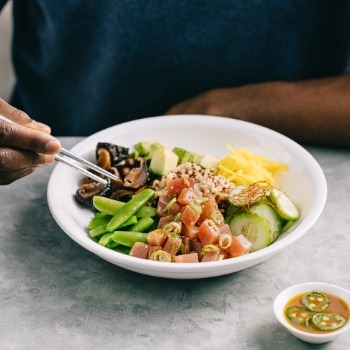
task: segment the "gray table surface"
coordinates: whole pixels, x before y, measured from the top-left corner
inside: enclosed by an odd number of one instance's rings
[[[334,341],[321,346],[310,345],[295,338],[279,325],[273,316],[272,305],[275,296],[283,289],[293,284],[309,281],[320,281],[337,284],[350,290],[350,231],[347,226],[350,222],[350,150],[310,147],[306,147],[320,164],[327,178],[329,192],[325,210],[316,224],[304,238],[263,263],[237,273],[221,277],[198,280],[169,280],[145,276],[122,269],[99,258],[72,241],[58,226],[51,215],[46,200],[47,184],[53,166],[40,169],[34,174],[11,185],[0,187],[0,349],[229,349],[350,349],[350,334],[344,334]],[[78,142],[80,138],[62,138],[63,145],[68,148]]]

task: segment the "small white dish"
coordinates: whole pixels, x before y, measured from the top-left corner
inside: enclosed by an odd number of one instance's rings
[[[275,316],[282,326],[283,326],[292,334],[305,342],[317,344],[325,343],[333,340],[340,335],[350,330],[350,320],[340,329],[322,334],[310,333],[299,330],[292,326],[287,320],[284,314],[285,307],[288,301],[297,295],[306,292],[315,290],[331,294],[340,298],[350,306],[350,292],[347,290],[338,286],[331,284],[319,282],[308,282],[305,283],[294,285],[280,292],[274,300],[273,308]]]
[[[322,213],[327,197],[327,184],[323,171],[315,159],[302,147],[290,139],[274,131],[261,126],[246,122],[227,118],[196,115],[176,115],[142,119],[121,124],[101,131],[83,140],[72,149],[73,152],[93,162],[95,158],[95,147],[98,142],[109,142],[128,147],[141,141],[154,140],[161,140],[167,148],[171,149],[176,146],[200,153],[207,153],[217,157],[223,157],[229,154],[226,144],[236,148],[245,148],[255,153],[287,164],[289,169],[280,176],[276,185],[288,194],[301,211],[301,217],[293,226],[281,234],[277,241],[264,249],[239,257],[215,262],[182,264],[164,263],[141,259],[126,255],[101,246],[88,237],[87,226],[93,215],[91,210],[81,207],[74,198],[74,193],[80,184],[81,174],[61,164],[57,164],[51,176],[48,187],[48,203],[53,217],[66,234],[83,247],[102,258],[121,267],[143,274],[159,277],[179,279],[193,279],[219,276],[239,271],[260,263],[286,248],[309,231]]]

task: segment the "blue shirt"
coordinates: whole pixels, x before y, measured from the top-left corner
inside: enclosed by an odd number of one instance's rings
[[[348,71],[350,67],[350,1],[288,0],[115,0],[92,1],[82,0],[14,0],[14,14],[13,60],[17,80],[12,103],[37,120],[49,124],[54,135],[87,135],[107,127],[129,120],[162,114],[173,105],[210,89],[270,81],[289,81],[318,78],[337,75]]]

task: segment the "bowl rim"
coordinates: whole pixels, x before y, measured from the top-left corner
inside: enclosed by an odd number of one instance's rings
[[[323,333],[312,333],[300,330],[296,328],[289,324],[284,315],[284,311],[285,305],[287,301],[283,303],[282,308],[281,305],[280,299],[282,299],[284,295],[296,289],[300,288],[305,289],[304,292],[315,290],[322,292],[322,288],[331,288],[332,292],[324,291],[330,294],[334,295],[342,299],[344,299],[337,294],[341,292],[345,294],[350,298],[350,291],[344,288],[334,284],[324,282],[310,281],[311,282],[306,282],[292,285],[279,292],[279,293],[275,298],[273,304],[273,308],[274,314],[279,323],[287,329],[292,333],[305,337],[306,336],[312,339],[321,339],[332,338],[337,336],[349,330],[350,328],[350,315],[347,321],[346,325],[336,330],[322,334]],[[303,291],[298,292],[294,293],[291,293],[295,295],[303,293]],[[346,303],[350,311],[350,304],[344,300]]]

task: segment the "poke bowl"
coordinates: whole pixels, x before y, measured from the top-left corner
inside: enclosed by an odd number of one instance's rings
[[[63,231],[81,246],[105,260],[120,267],[146,275],[178,279],[191,279],[213,277],[233,273],[255,265],[271,257],[284,249],[307,233],[321,215],[327,196],[327,185],[322,169],[309,152],[292,140],[274,131],[251,123],[220,117],[196,115],[176,115],[172,116],[163,116],[137,120],[110,127],[88,137],[73,147],[71,151],[95,163],[96,145],[101,142],[121,145],[133,150],[134,145],[147,140],[160,140],[167,149],[178,147],[202,154],[207,154],[222,160],[228,153],[227,144],[236,149],[244,149],[258,155],[286,165],[287,170],[280,172],[276,178],[275,188],[278,188],[288,195],[298,209],[300,216],[293,224],[285,228],[274,242],[265,246],[261,249],[237,257],[208,262],[192,263],[167,263],[134,257],[98,244],[89,234],[88,225],[94,216],[94,211],[77,202],[75,195],[81,183],[82,175],[61,164],[57,164],[50,178],[48,186],[48,204],[54,218]]]

